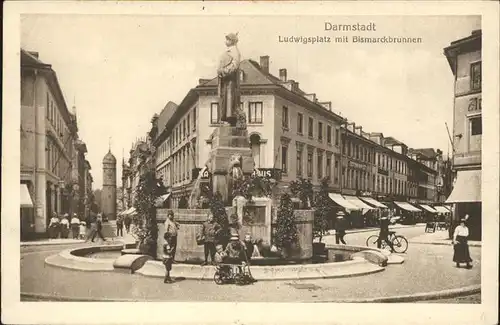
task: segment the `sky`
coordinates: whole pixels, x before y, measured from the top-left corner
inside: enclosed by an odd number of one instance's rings
[[[331,101],[333,110],[359,125],[367,132],[381,132],[386,136],[391,136],[414,148],[432,147],[451,152],[445,121],[452,132],[453,114],[453,76],[442,49],[456,40],[470,35],[472,30],[481,28],[480,17],[476,16],[262,16],[203,16],[61,15],[24,15],[21,19],[21,48],[39,53],[39,59],[51,65],[56,72],[68,107],[76,105],[80,138],[88,145],[87,160],[91,163],[95,189],[102,187],[102,159],[110,147],[117,160],[117,177],[120,184],[122,158],[128,159],[128,153],[137,138],[147,136],[153,114],[159,113],[170,100],[179,104],[190,89],[196,86],[199,78],[214,78],[219,55],[225,50],[224,37],[228,32],[238,32],[240,41],[238,45],[243,59],[253,59],[258,62],[261,55],[270,55],[270,73],[278,76],[279,68],[287,68],[288,78],[298,81],[305,92],[316,93],[319,101]],[[280,36],[333,37],[344,35],[410,37],[422,37],[422,44],[388,44],[324,43],[308,44],[279,42]],[[325,22],[336,24],[376,23],[376,32],[334,32],[325,30]]]

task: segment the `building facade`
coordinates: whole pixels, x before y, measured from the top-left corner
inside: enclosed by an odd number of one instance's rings
[[[252,60],[243,60],[240,65],[241,107],[246,114],[249,142],[254,160],[255,168],[260,174],[277,180],[276,195],[286,190],[290,182],[299,178],[308,178],[317,189],[322,178],[329,178],[330,191],[350,195],[370,196],[384,200],[397,199],[404,201],[412,200],[416,203],[430,202],[435,194],[436,171],[409,157],[407,145],[390,137],[384,138],[383,134],[363,132],[363,128],[335,113],[330,102],[320,102],[315,94],[303,91],[295,80],[288,79],[287,69],[279,69],[279,78],[269,73],[269,56],[262,56],[259,63]],[[207,162],[211,148],[211,134],[220,123],[218,114],[217,79],[200,79],[198,86],[190,90],[179,106],[169,103],[161,113],[153,117],[150,135],[156,148],[156,160],[157,172],[171,192],[171,207],[177,207],[182,198],[188,199],[196,179],[199,175],[202,181],[208,181],[208,175],[198,174]],[[168,115],[165,109],[170,106]]]
[[[81,205],[85,195],[81,186],[84,173],[82,162],[87,150],[85,145],[78,137],[78,131],[75,107],[71,113],[67,106],[55,72],[50,65],[43,62],[38,58],[38,53],[21,50],[21,173],[20,178],[21,186],[26,188],[32,202],[31,206],[21,210],[21,232],[41,235],[46,233],[50,218],[53,213],[62,214],[80,213],[82,209]]]
[[[444,51],[454,77],[454,95],[453,150],[452,166],[456,175],[453,190],[446,202],[454,204],[454,223],[466,215],[470,216],[469,225],[471,238],[481,239],[481,154],[482,132],[482,116],[481,93],[482,87],[481,68],[481,30],[475,30],[469,36],[451,43]]]

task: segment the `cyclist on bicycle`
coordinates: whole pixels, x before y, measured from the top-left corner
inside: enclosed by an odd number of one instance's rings
[[[394,250],[392,242],[388,239],[389,233],[389,227],[390,221],[387,215],[387,212],[383,212],[383,213],[380,220],[380,228],[379,237],[377,241],[377,247],[381,249],[381,243],[383,239],[392,251],[390,252],[394,252]]]

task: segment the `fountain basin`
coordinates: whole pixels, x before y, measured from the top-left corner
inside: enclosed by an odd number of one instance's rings
[[[157,209],[158,238],[157,249],[157,259],[160,260],[162,254],[164,241],[163,237],[164,233],[164,223],[170,210],[174,212],[175,219],[180,225],[177,238],[177,245],[175,262],[196,264],[204,261],[204,247],[201,245],[197,245],[196,238],[197,234],[201,231],[203,223],[207,220],[207,216],[210,211],[209,209]],[[289,258],[291,260],[302,260],[309,261],[312,257],[312,231],[314,215],[313,210],[296,210],[295,214],[298,236],[298,242],[296,247]],[[273,216],[271,223],[264,226],[258,226],[254,225],[250,226],[243,224],[242,231],[249,232],[254,240],[263,239],[263,244],[269,246],[270,244],[272,229],[275,225]],[[233,211],[233,207],[228,207],[226,212],[229,216]]]

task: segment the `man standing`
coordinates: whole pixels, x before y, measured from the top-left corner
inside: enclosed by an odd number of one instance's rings
[[[337,219],[335,224],[335,228],[336,244],[338,244],[341,242],[345,245],[346,243],[344,239],[344,237],[346,233],[347,226],[346,221],[344,218],[344,212],[340,211],[337,214]]]
[[[222,54],[217,71],[218,77],[219,114],[220,120],[223,122],[227,122],[232,126],[236,126],[237,117],[236,113],[239,109],[240,104],[239,87],[239,77],[240,53],[237,47],[238,39],[237,34],[231,33],[225,36],[226,42],[227,50]]]
[[[169,211],[164,226],[165,231],[164,238],[168,243],[170,246],[169,250],[170,252],[172,261],[174,261],[175,257],[176,250],[177,244],[177,240],[178,230],[180,226],[179,225],[174,219],[174,215],[173,211]]]
[[[106,241],[102,233],[102,226],[103,218],[101,214],[98,214],[96,220],[96,231],[95,231],[91,240],[93,243],[96,236],[97,235],[100,237],[103,242]]]
[[[202,266],[207,265],[208,263],[208,256],[210,253],[211,263],[209,264],[214,264],[215,255],[216,251],[216,240],[218,235],[221,228],[219,224],[214,220],[213,215],[209,212],[207,220],[203,225],[201,233],[204,240],[204,252],[205,260]]]

